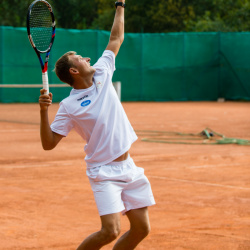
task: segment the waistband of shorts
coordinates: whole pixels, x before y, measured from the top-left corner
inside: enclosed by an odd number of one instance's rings
[[[126,160],[122,161],[114,161],[106,164],[104,165],[111,166],[121,166],[130,162],[133,161],[129,154],[128,155],[128,156]]]

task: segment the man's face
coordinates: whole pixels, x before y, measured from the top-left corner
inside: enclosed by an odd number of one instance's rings
[[[92,74],[96,71],[95,70],[90,64],[90,61],[91,59],[87,57],[83,57],[80,55],[70,55],[69,58],[72,62],[74,66],[73,68],[74,68],[78,71],[81,76],[89,76],[87,75]]]

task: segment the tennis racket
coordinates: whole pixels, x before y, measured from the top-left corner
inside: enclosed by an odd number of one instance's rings
[[[49,86],[47,70],[48,68],[48,62],[51,49],[54,41],[55,35],[55,20],[52,8],[48,2],[44,0],[36,0],[31,3],[28,9],[27,18],[27,31],[29,40],[39,59],[42,71],[42,77],[43,87],[46,91],[45,95],[49,93]],[[45,60],[42,59],[42,54],[45,54]]]

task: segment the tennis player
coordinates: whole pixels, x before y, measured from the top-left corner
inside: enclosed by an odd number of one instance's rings
[[[41,119],[41,140],[44,150],[51,150],[74,128],[86,142],[84,149],[86,154],[85,160],[87,167],[86,172],[90,182],[94,195],[101,221],[101,230],[90,235],[79,245],[78,250],[93,250],[98,249],[116,239],[120,232],[120,212],[127,215],[130,222],[130,229],[118,239],[113,249],[119,249],[132,250],[147,236],[150,230],[150,225],[147,207],[155,204],[150,184],[142,168],[137,167],[129,154],[129,150],[133,142],[138,139],[128,119],[112,84],[112,77],[115,70],[115,58],[124,39],[124,16],[125,0],[119,0],[116,4],[116,12],[113,25],[111,30],[110,39],[105,51],[96,63],[91,66],[89,57],[83,57],[73,52],[67,52],[56,62],[55,71],[60,80],[67,83],[73,87],[69,96],[62,101],[53,123],[49,126],[48,109],[52,102],[52,93],[46,94],[43,88],[39,99]]]

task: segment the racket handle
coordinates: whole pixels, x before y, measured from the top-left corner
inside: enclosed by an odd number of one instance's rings
[[[46,91],[45,95],[46,94],[49,94],[49,87],[48,80],[48,76],[47,72],[43,72],[45,73],[42,73],[43,89],[47,90]]]

